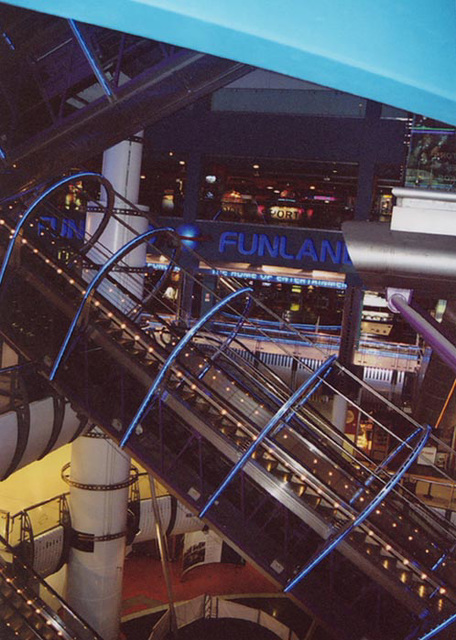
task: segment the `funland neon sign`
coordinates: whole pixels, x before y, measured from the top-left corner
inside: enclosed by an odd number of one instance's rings
[[[234,231],[225,231],[220,235],[219,244],[219,252],[223,254],[234,251],[243,256],[249,256],[279,258],[289,261],[323,263],[331,262],[337,265],[348,265],[352,264],[344,241],[342,239],[333,241],[326,238],[317,241],[310,237],[306,238],[295,251],[290,248],[290,238],[284,235],[269,236],[263,233],[250,233]]]

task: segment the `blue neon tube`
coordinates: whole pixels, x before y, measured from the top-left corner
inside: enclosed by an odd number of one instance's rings
[[[161,288],[163,284],[167,279],[170,273],[175,267],[175,258],[178,248],[175,248],[172,252],[170,259],[168,264],[164,270],[158,281],[153,288],[142,301],[143,306],[147,304],[155,295]],[[128,315],[135,321],[140,310],[139,306],[133,309]]]
[[[441,631],[447,628],[456,621],[456,613],[451,616],[445,620],[436,627],[428,632],[424,635],[417,640],[428,640],[436,635]]]
[[[410,434],[403,442],[399,443],[397,447],[391,451],[385,460],[383,460],[381,464],[377,466],[373,474],[369,476],[362,487],[356,492],[349,502],[350,505],[364,492],[365,488],[369,487],[375,478],[377,473],[387,466],[391,461],[414,437],[421,429],[419,426],[415,431]]]
[[[5,253],[0,271],[0,287],[2,286],[6,270],[8,266],[11,255],[15,245],[16,240],[22,228],[28,220],[30,216],[38,205],[51,193],[64,184],[86,177],[97,177],[102,178],[101,174],[94,172],[81,172],[79,173],[65,177],[44,191],[27,209],[17,224],[14,232],[11,238]]]
[[[310,389],[306,395],[300,402],[300,406],[303,406],[307,401],[311,395],[315,393],[329,373],[332,370],[328,368],[314,386],[314,387]],[[292,411],[287,417],[284,422],[288,423],[293,416],[296,412]],[[281,432],[285,425],[283,425],[273,434],[276,436]],[[337,356],[333,356],[334,358]]]
[[[0,159],[5,160],[6,158],[6,154],[2,147],[0,145]]]
[[[431,432],[431,427],[428,425],[423,431],[422,438],[398,471],[383,487],[372,501],[354,520],[350,522],[333,538],[329,539],[323,547],[292,581],[288,583],[284,590],[285,594],[290,591],[318,564],[356,527],[360,525],[371,513],[400,480],[407,470],[420,454],[426,443]]]
[[[456,543],[452,545],[450,549],[443,553],[442,555],[436,562],[431,569],[433,571],[437,569],[443,562],[448,556],[451,553],[453,553],[456,547]]]
[[[328,369],[332,366],[336,356],[331,356],[317,369],[307,381],[303,383],[287,401],[282,406],[270,420],[260,433],[258,437],[249,447],[232,469],[208,501],[198,516],[202,518],[238,472],[244,466],[251,456],[261,443],[282,418],[296,402],[300,399],[302,395],[314,382],[318,378]],[[310,396],[306,395],[306,400]]]
[[[92,292],[110,269],[114,265],[122,258],[139,244],[148,238],[159,233],[173,231],[173,229],[167,227],[150,230],[132,239],[117,251],[101,268],[94,277],[87,288],[77,311],[73,319],[62,344],[58,354],[54,362],[49,376],[49,380],[54,380],[56,374],[73,336],[74,331],[86,304]]]
[[[252,287],[247,287],[233,292],[220,301],[194,324],[192,328],[186,333],[176,346],[168,357],[159,373],[155,379],[121,441],[119,446],[123,447],[133,431],[138,425],[140,421],[145,414],[159,386],[163,380],[166,373],[182,350],[204,324],[224,306],[236,297],[245,293],[253,291]]]
[[[212,364],[221,353],[226,350],[236,337],[238,333],[246,319],[246,315],[248,312],[252,303],[251,297],[249,298],[245,306],[243,313],[240,315],[237,323],[228,336],[225,341],[216,351],[212,356],[202,371],[198,376],[198,379],[203,379],[203,378],[209,370]]]
[[[114,94],[100,66],[98,61],[93,55],[76,23],[74,19],[68,19],[68,22],[92,69],[103,89],[106,95],[110,98],[112,98]]]

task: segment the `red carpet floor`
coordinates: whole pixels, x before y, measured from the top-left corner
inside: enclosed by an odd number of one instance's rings
[[[180,560],[169,564],[171,574],[174,602],[191,599],[202,594],[216,595],[239,594],[255,594],[278,593],[279,589],[270,582],[252,567],[248,565],[214,564],[193,568],[182,577],[181,564]],[[157,607],[168,602],[166,588],[160,561],[147,557],[132,556],[126,559],[124,577],[122,616]]]

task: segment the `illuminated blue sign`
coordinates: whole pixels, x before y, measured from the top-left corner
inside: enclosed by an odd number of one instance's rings
[[[65,237],[70,239],[75,238],[81,241],[84,237],[85,227],[85,220],[83,219],[78,221],[68,218],[58,219],[52,216],[41,216],[38,222],[38,234],[40,235],[50,228],[54,231],[57,231],[61,237]]]
[[[219,276],[230,277],[241,279],[256,280],[264,282],[269,282],[291,284],[306,286],[314,286],[345,290],[347,286],[344,282],[293,276],[269,274],[254,272],[248,272],[218,269],[210,269],[209,271],[201,270],[210,274]]]
[[[335,265],[352,265],[344,240],[342,239],[332,240],[327,238],[315,239],[311,237],[305,237],[299,246],[292,248],[290,236],[278,234],[274,236],[264,233],[251,233],[240,231],[223,231],[219,239],[219,253],[223,254],[235,252],[241,256],[264,258],[271,258],[302,263],[326,263],[330,262]]]

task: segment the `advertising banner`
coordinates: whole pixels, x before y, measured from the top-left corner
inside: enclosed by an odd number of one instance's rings
[[[416,116],[412,127],[409,152],[406,171],[405,186],[429,189],[438,189],[452,191],[456,191],[456,143],[455,128],[420,116]]]

